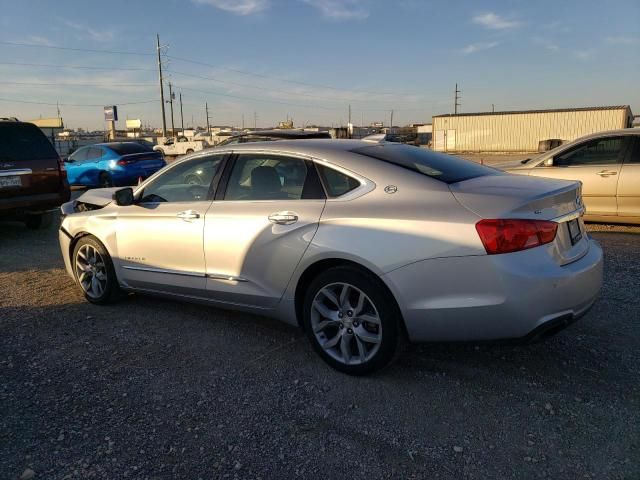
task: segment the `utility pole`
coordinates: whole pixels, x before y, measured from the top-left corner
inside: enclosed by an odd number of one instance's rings
[[[206,120],[207,132],[208,136],[210,133],[209,117],[208,108],[208,103],[205,103]]]
[[[393,122],[394,110],[392,109],[390,113],[390,128],[393,128]]]
[[[352,138],[352,134],[353,130],[352,125],[351,110],[351,106],[349,103],[348,108],[348,130],[349,138]]]
[[[168,83],[169,89],[169,93],[170,97],[169,104],[170,102],[171,123],[171,127],[172,137],[175,137],[174,115],[173,106],[173,101],[175,97],[172,90],[172,86],[171,82]]]
[[[157,34],[157,56],[159,76],[160,95],[162,116],[162,127],[163,137],[167,137],[166,127],[165,104],[164,100],[163,83],[162,65],[161,58],[161,51],[160,47],[159,34]]]
[[[461,91],[458,89],[458,85],[456,82],[455,86],[454,97],[454,114],[458,114],[458,108],[460,105],[459,101],[461,97],[460,96]]]
[[[245,114],[242,114],[242,128],[243,132],[245,128],[244,115]]]
[[[257,112],[254,111],[254,129],[257,129],[257,119],[258,117]]]
[[[181,123],[182,135],[184,136],[184,127],[183,108],[182,99],[182,95],[181,91],[179,95],[180,109]]]
[[[492,113],[496,112],[495,111],[495,106],[492,102]]]

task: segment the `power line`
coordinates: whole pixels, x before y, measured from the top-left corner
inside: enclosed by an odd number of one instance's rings
[[[124,55],[151,56],[155,55],[153,53],[149,53],[126,51],[107,50],[101,49],[94,49],[71,47],[64,47],[52,45],[46,45],[20,42],[0,41],[0,44],[5,45],[51,49],[73,51],[82,51],[96,53],[104,53]]]
[[[41,102],[21,100],[0,98],[0,101],[11,103],[33,104],[40,105],[55,106],[78,107],[103,107],[105,104],[85,104],[63,103],[59,103]],[[124,102],[110,102],[119,106],[131,105],[152,103],[157,101],[155,100],[144,100],[146,101]]]
[[[367,94],[380,95],[398,95],[397,93],[391,92],[385,92],[361,90],[351,90],[339,87],[317,84],[292,80],[280,77],[257,73],[248,71],[213,65],[205,62],[198,61],[167,55],[167,58],[179,61],[205,66],[212,68],[217,68],[244,75],[276,80],[282,82],[296,84],[316,88],[320,88],[339,91],[343,92],[347,91],[356,92]],[[411,95],[413,93],[408,93],[404,96]]]
[[[113,67],[115,66],[105,67],[86,66],[80,65],[60,65],[32,63],[10,62],[0,62],[0,65],[28,66],[35,67],[60,68],[78,69],[101,70],[118,71],[116,70],[137,71],[156,71],[153,69],[134,67]]]
[[[123,86],[156,86],[152,83],[74,83],[52,82],[20,82],[4,81],[0,81],[0,84],[14,85],[35,86],[73,86],[100,87]]]
[[[215,65],[204,62],[170,55],[166,55],[166,58],[197,65],[206,66],[212,68],[218,68],[243,75],[275,80],[282,82],[315,88],[319,88],[343,92],[355,92],[364,94],[405,96],[414,95],[423,95],[420,93],[409,93],[399,94],[396,92],[386,92],[366,90],[356,90],[333,86],[300,81],[254,72]],[[82,51],[96,53],[145,56],[155,56],[155,53],[83,48],[75,47],[65,47],[50,45],[43,45],[21,42],[0,41],[0,44],[5,45],[73,51]],[[137,70],[144,71],[148,69],[120,67],[94,67],[70,65],[60,67],[67,68],[74,68],[104,70]],[[34,64],[22,63],[0,62],[0,64],[27,66],[58,67],[57,65]],[[252,88],[261,88],[259,87],[249,87]],[[240,85],[248,87],[248,85]]]

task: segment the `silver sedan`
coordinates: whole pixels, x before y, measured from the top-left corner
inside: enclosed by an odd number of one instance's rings
[[[602,251],[584,230],[580,183],[513,175],[453,157],[410,146],[342,140],[299,140],[248,144],[200,152],[168,166],[136,188],[95,189],[62,206],[63,218],[59,238],[66,269],[90,302],[103,305],[126,292],[146,293],[272,316],[303,328],[316,352],[331,366],[349,374],[364,374],[388,364],[402,341],[482,341],[498,339],[531,340],[553,333],[584,314],[594,302],[602,283]]]

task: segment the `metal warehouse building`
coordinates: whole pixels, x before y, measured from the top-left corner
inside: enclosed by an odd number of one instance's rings
[[[539,142],[554,139],[558,139],[566,142],[591,133],[630,127],[634,118],[629,105],[620,106],[543,110],[497,112],[440,115],[433,117],[433,150],[445,152],[538,152]]]

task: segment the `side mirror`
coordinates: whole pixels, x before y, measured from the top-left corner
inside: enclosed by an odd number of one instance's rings
[[[554,164],[553,158],[549,158],[544,161],[544,166],[547,167],[552,167]]]
[[[133,205],[134,201],[133,189],[131,187],[127,187],[118,190],[113,193],[113,199],[118,206],[128,206]]]

